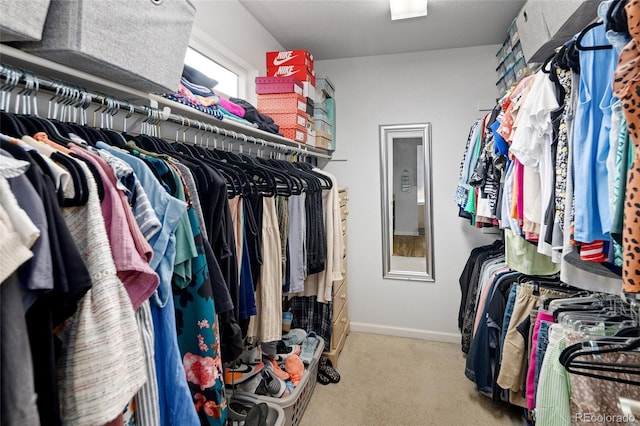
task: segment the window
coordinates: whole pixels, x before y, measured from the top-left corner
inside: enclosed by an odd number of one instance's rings
[[[230,97],[238,97],[239,85],[239,76],[235,73],[195,50],[189,47],[185,57],[185,64],[196,69],[209,77],[219,82],[215,87],[215,90],[224,94]]]

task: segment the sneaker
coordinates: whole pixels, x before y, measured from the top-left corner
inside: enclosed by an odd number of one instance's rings
[[[302,361],[306,364],[310,364],[312,361],[317,347],[319,343],[319,340],[315,333],[311,332],[306,338],[302,346],[301,352],[299,356]]]
[[[238,390],[259,395],[277,398],[282,396],[287,388],[285,381],[277,377],[273,371],[268,369],[263,369],[259,374],[247,381],[241,384],[237,388]]]
[[[279,362],[283,362],[288,357],[292,355],[299,355],[301,351],[301,345],[287,345],[282,341],[277,341],[275,361]]]
[[[282,336],[282,339],[286,345],[299,345],[303,343],[308,333],[304,330],[299,328],[295,328],[290,330],[290,331]]]
[[[272,370],[276,375],[278,377],[283,380],[288,380],[289,378],[289,374],[281,369],[278,364],[275,360],[266,359],[264,360],[265,368]]]
[[[261,349],[259,344],[254,344],[256,345],[247,346],[246,345],[244,349],[238,360],[244,364],[253,365],[259,364],[262,360],[262,356]]]
[[[242,364],[242,363],[234,365],[235,366],[225,368],[225,377],[224,375],[225,384],[229,385],[233,385],[237,384],[242,383],[253,377],[262,370],[264,369],[264,363],[260,362],[259,364],[252,365]]]

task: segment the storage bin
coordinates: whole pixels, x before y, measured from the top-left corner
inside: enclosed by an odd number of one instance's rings
[[[318,118],[323,119],[327,121],[329,121],[328,113],[327,113],[326,109],[327,101],[329,98],[324,102],[320,104],[316,104],[314,108],[314,118]]]
[[[551,38],[542,13],[542,2],[538,1],[527,1],[520,11],[516,19],[516,23],[523,52],[527,62],[536,62],[538,58],[536,54],[540,48],[548,42]],[[555,4],[560,2],[549,2]]]
[[[230,402],[237,401],[241,403],[247,403],[251,404],[264,403],[268,406],[268,411],[267,426],[284,426],[286,421],[285,412],[279,405],[272,403],[258,400],[257,396],[246,393],[241,393],[243,394],[237,392],[231,395]]]
[[[306,99],[302,96],[296,93],[286,93],[282,94],[267,94],[258,96],[257,108],[259,111],[271,115],[268,113],[295,113],[297,112],[306,113],[307,107]]]
[[[177,92],[195,15],[195,8],[189,0],[114,0],[106,1],[84,0],[53,0],[50,5],[41,41],[21,44],[20,48],[53,61],[70,65],[76,69],[143,91],[156,92]]]
[[[278,126],[283,127],[293,127],[300,126],[306,128],[307,124],[306,113],[302,112],[296,112],[292,113],[268,113],[267,115],[271,117]]]
[[[295,93],[301,95],[303,94],[302,82],[294,77],[255,77],[256,89],[256,93],[261,95],[264,94],[274,94]]]
[[[515,58],[512,52],[510,51],[506,58],[505,57],[504,66],[507,70],[512,67],[515,63]]]
[[[333,131],[331,123],[327,120],[318,117],[314,117],[315,119],[315,130],[321,132],[327,133],[328,134],[333,135]]]
[[[516,22],[516,18],[514,18],[514,19],[508,30],[510,43],[511,47],[515,46],[516,44],[519,40],[519,35]]]
[[[271,403],[278,405],[284,410],[285,416],[285,426],[294,426],[299,424],[311,398],[317,382],[317,375],[319,360],[324,349],[324,343],[321,337],[320,342],[316,350],[312,361],[303,374],[303,377],[298,385],[288,397],[282,398],[275,398],[251,394],[240,391],[233,393],[235,395],[255,397],[259,401]]]
[[[334,98],[330,98],[326,100],[325,104],[328,118],[331,125],[333,138],[332,140],[330,149],[335,151],[336,147],[336,106]]]
[[[507,89],[513,85],[516,81],[515,74],[512,67],[506,72],[504,79]]]
[[[513,71],[514,72],[516,81],[519,81],[524,75],[527,68],[526,61],[525,63],[524,58],[522,58],[518,60],[514,66]]]
[[[41,40],[42,34],[50,3],[50,0],[0,0],[0,41],[4,42],[15,41],[36,41]]]
[[[316,77],[316,88],[325,93],[327,97],[335,97],[335,87],[333,83],[329,79],[326,75],[322,74],[318,74]]]

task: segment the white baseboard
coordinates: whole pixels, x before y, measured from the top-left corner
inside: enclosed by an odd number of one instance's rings
[[[450,343],[460,343],[461,339],[461,335],[457,333],[448,333],[408,328],[396,327],[362,323],[355,322],[351,321],[350,326],[351,331],[358,332],[386,335],[398,337],[403,337]]]

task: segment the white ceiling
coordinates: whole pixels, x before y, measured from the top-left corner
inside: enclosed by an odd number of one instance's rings
[[[421,51],[497,44],[501,44],[507,38],[507,29],[524,3],[524,0],[428,0],[428,16],[399,21],[390,21],[389,0],[239,0],[242,4],[286,50],[307,49],[319,60]]]

